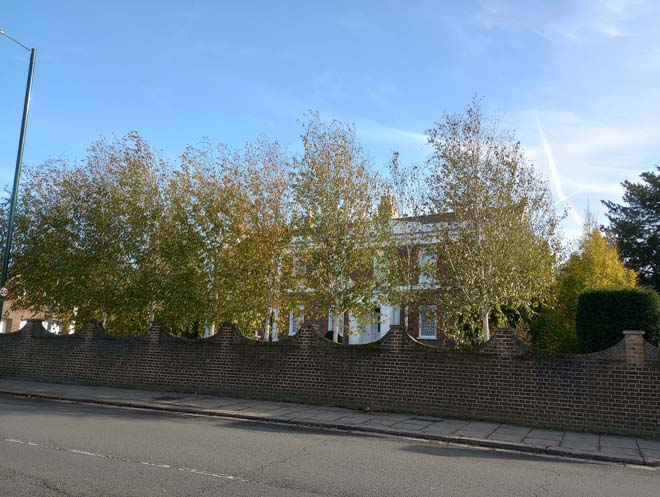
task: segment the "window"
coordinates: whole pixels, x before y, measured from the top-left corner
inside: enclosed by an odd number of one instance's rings
[[[399,307],[393,307],[391,311],[391,324],[394,325],[401,325],[401,308]]]
[[[421,251],[419,259],[419,272],[420,270],[419,282],[420,284],[429,283],[435,283],[435,272],[437,268],[437,260],[436,256],[433,252],[427,251]]]
[[[419,306],[419,338],[433,339],[437,339],[437,306],[433,305]]]
[[[366,320],[365,331],[373,337],[379,336],[381,331],[381,307],[376,307],[373,311],[366,316]]]
[[[374,309],[373,319],[374,317],[373,329],[376,333],[380,334],[381,330],[381,309],[382,308],[378,307]]]
[[[299,310],[296,312],[291,312],[289,316],[289,336],[294,335],[298,332],[303,322],[304,317],[303,316],[303,306],[299,306]]]

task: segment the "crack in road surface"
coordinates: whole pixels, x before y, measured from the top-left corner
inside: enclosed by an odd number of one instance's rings
[[[168,464],[137,460],[114,455],[92,452],[78,449],[61,447],[34,442],[10,438],[3,438],[4,442],[12,443],[45,449],[54,450],[80,455],[106,459],[166,469],[174,470],[191,474],[227,480],[264,485],[265,483],[244,478],[239,476],[222,474],[206,471],[201,469],[179,466],[173,466]]]
[[[114,455],[88,451],[79,449],[62,447],[12,438],[3,438],[3,442],[38,448],[63,452],[79,455],[136,464],[158,468],[177,471],[198,476],[214,478],[229,481],[248,483],[286,490],[302,491],[312,495],[317,495],[325,497],[333,495],[327,493],[296,486],[283,486],[262,481],[248,479],[240,476],[216,473],[200,469],[154,462],[138,460]],[[262,466],[279,463],[279,460]],[[297,454],[291,457],[298,457],[304,454]],[[53,488],[54,491],[63,492],[62,490]]]

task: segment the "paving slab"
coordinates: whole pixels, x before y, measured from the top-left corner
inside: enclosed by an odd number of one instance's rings
[[[559,447],[576,449],[580,451],[598,451],[599,441],[599,435],[586,433],[572,432],[566,432]]]
[[[273,415],[271,419],[275,421],[283,421],[285,422],[302,419],[300,411],[293,411],[293,412],[278,414]],[[221,415],[224,413],[218,413]]]
[[[412,432],[421,431],[425,428],[433,424],[433,421],[425,421],[409,419],[398,422],[390,427],[396,430],[410,431]]]
[[[267,411],[262,412],[267,413],[272,416],[280,416],[297,413],[300,413],[301,411],[297,409],[293,408],[282,408],[278,409],[275,409]]]
[[[558,447],[560,443],[560,440],[555,440],[538,438],[526,437],[522,442],[522,443],[535,446],[536,447]]]
[[[423,422],[428,421],[426,418],[422,419],[413,415],[408,414],[392,413],[371,413],[376,417],[373,419],[380,419],[388,421],[402,422],[404,421],[411,420]],[[441,420],[439,419],[431,418],[433,422]]]
[[[469,421],[455,420],[446,419],[432,424],[423,429],[423,431],[433,434],[442,435],[451,435],[457,432],[463,428],[470,423]]]
[[[405,421],[400,422],[388,427],[394,430],[409,431],[421,431],[428,426],[432,425],[434,423],[409,423]]]
[[[341,424],[347,425],[351,425],[360,426],[365,424],[376,417],[374,415],[362,414],[351,414],[340,418]]]
[[[522,442],[524,438],[528,435],[532,428],[524,427],[516,427],[508,425],[502,425],[491,433],[488,437],[489,439],[506,441],[515,442]]]
[[[364,426],[379,427],[392,427],[397,424],[403,422],[406,418],[402,416],[395,416],[391,417],[385,416],[378,416],[367,421],[363,424]],[[415,425],[416,427],[419,425]]]
[[[347,415],[345,413],[335,412],[330,412],[326,413],[322,413],[307,419],[315,421],[322,421],[333,422],[341,419]]]
[[[660,451],[660,440],[638,438],[637,440],[638,446],[642,449],[648,449],[653,450]]]
[[[640,457],[640,452],[638,449],[615,447],[601,447],[599,451],[602,454],[614,456],[639,457]]]
[[[633,438],[624,437],[607,435],[601,435],[600,440],[600,444],[602,448],[616,448],[633,449],[637,450],[638,448],[637,441]]]
[[[213,408],[217,408],[226,407],[239,404],[242,404],[246,402],[245,399],[225,398],[216,398],[216,400],[215,404],[210,407]]]
[[[311,421],[317,416],[327,414],[320,410],[304,410],[296,413],[289,418],[297,421]],[[342,416],[331,413],[326,413],[333,419],[338,419]],[[315,420],[318,421],[323,421],[321,420]]]
[[[222,408],[224,410],[235,412],[246,411],[254,411],[259,410],[259,403],[254,401],[248,401],[246,402],[238,403],[229,405]]]
[[[497,423],[485,422],[471,422],[454,434],[461,437],[472,438],[480,438],[485,439],[492,433],[501,425]]]
[[[646,464],[657,466],[660,466],[660,450],[645,449],[641,449],[641,453],[643,457]]]
[[[544,429],[532,429],[527,436],[531,438],[538,439],[543,439],[560,441],[563,437],[565,432],[561,431]]]

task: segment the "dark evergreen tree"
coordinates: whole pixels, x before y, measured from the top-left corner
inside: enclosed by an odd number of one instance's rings
[[[624,206],[610,201],[602,201],[608,210],[606,215],[610,223],[609,227],[605,228],[609,236],[616,241],[621,256],[626,264],[637,272],[640,284],[654,287],[656,291],[660,291],[660,166],[656,166],[656,172],[652,171],[645,172],[640,175],[642,181],[638,183],[625,181],[621,184],[626,188],[623,197]]]

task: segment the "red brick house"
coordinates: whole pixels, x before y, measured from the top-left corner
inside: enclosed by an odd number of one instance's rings
[[[413,251],[417,260],[417,268],[411,290],[419,294],[418,300],[409,308],[408,324],[409,334],[423,342],[436,345],[442,338],[442,331],[439,326],[438,313],[440,309],[438,294],[442,287],[430,273],[436,273],[428,269],[438,266],[437,255],[433,252],[424,250],[424,245],[428,245],[432,239],[432,233],[439,229],[444,229],[447,222],[446,216],[435,215],[395,218],[391,220],[394,237],[407,237],[403,242],[413,246]],[[400,307],[382,302],[375,305],[372,315],[367,322],[361,323],[347,313],[340,325],[340,336],[343,336],[343,330],[350,326],[351,332],[348,343],[355,344],[370,343],[384,337],[392,326],[404,324],[405,318]],[[325,335],[333,329],[333,319],[331,315],[320,319],[310,319],[301,308],[300,314],[291,313],[289,317],[288,329],[283,332],[274,331],[274,340],[280,335],[290,335],[295,334],[304,321],[317,325],[321,334]]]

